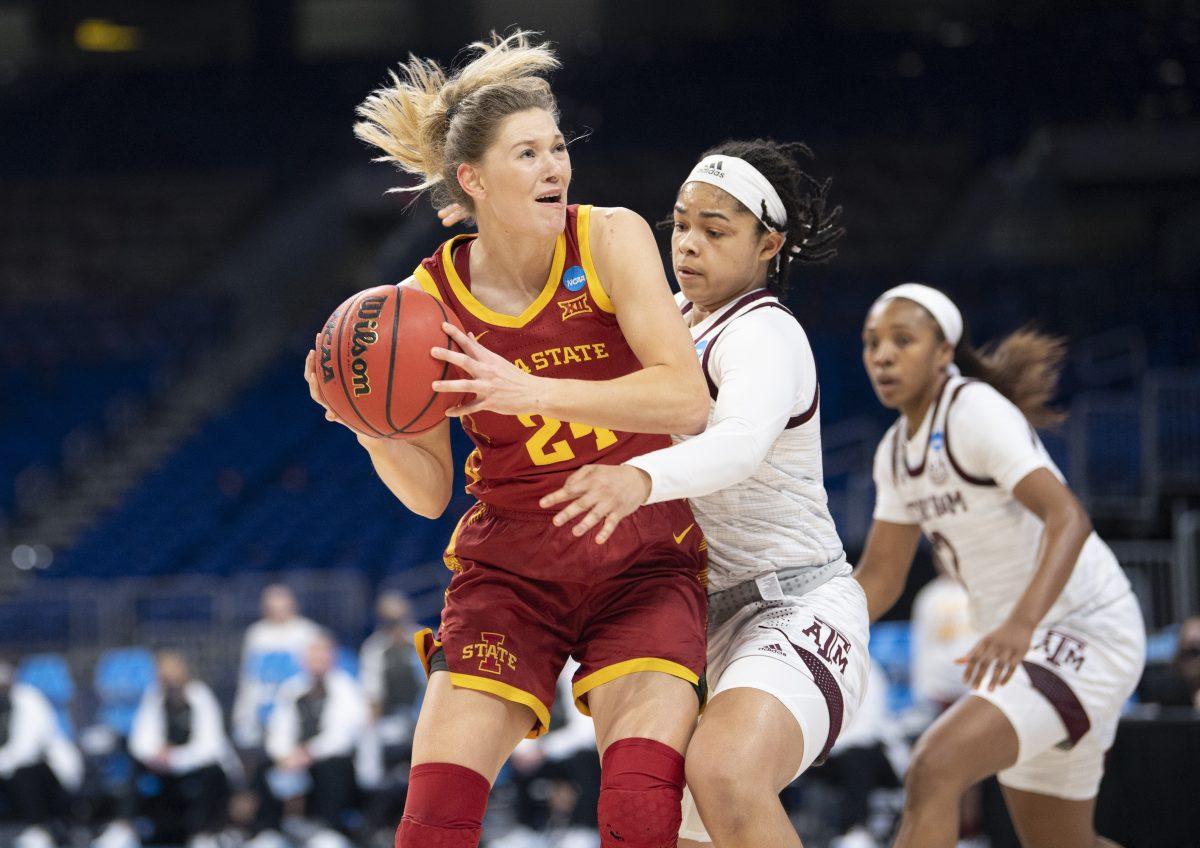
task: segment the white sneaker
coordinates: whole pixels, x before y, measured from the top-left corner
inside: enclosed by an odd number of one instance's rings
[[[38,826],[31,826],[22,831],[15,839],[13,844],[14,848],[56,848],[56,843],[49,833],[44,829]]]
[[[141,844],[139,837],[130,824],[124,821],[113,821],[92,844],[92,848],[140,848]]]
[[[856,826],[842,836],[834,839],[831,843],[831,848],[879,848],[878,843],[864,828]]]

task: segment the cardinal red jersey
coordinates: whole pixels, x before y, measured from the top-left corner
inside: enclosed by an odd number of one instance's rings
[[[620,330],[613,308],[593,264],[589,242],[590,206],[570,205],[565,226],[556,243],[549,276],[538,297],[518,316],[497,313],[480,303],[471,293],[468,256],[473,234],[452,237],[416,269],[413,276],[425,291],[442,301],[482,345],[537,376],[586,380],[609,380],[637,371],[642,367]],[[588,463],[615,464],[670,444],[669,436],[626,433],[531,414],[513,416],[484,411],[464,418],[462,423],[476,447],[466,462],[467,490],[480,500],[498,507],[554,515],[538,507],[539,498],[559,488],[569,474]]]

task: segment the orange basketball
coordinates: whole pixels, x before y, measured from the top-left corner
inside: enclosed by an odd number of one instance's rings
[[[459,351],[441,325],[445,320],[461,328],[460,321],[435,298],[418,289],[387,284],[361,291],[343,302],[328,319],[318,340],[317,382],[320,394],[327,406],[356,431],[374,437],[407,438],[427,431],[445,419],[444,411],[460,403],[462,394],[434,392],[431,385],[434,380],[462,378],[461,370],[430,356],[430,349],[437,346]]]

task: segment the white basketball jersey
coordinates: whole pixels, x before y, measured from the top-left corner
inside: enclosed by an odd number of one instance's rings
[[[909,437],[903,416],[888,430],[875,455],[876,519],[920,526],[947,572],[968,590],[972,625],[984,633],[1003,621],[1033,577],[1044,524],[1012,495],[1012,488],[1030,472],[1043,466],[1063,480],[1036,433],[1017,408],[990,385],[961,377],[948,378],[917,433]],[[1050,622],[1105,605],[1129,591],[1129,584],[1108,546],[1093,532],[1087,540],[1068,583],[1044,620]]]
[[[709,422],[714,419],[721,375],[714,365],[713,354],[723,346],[744,345],[747,350],[737,352],[743,361],[753,360],[765,372],[792,367],[806,374],[813,394],[798,401],[786,426],[750,477],[710,494],[688,499],[709,544],[709,592],[714,592],[786,567],[823,566],[845,556],[828,507],[823,481],[818,385],[812,352],[802,328],[776,297],[760,289],[717,311],[690,329],[713,399]],[[764,321],[763,332],[774,331],[781,316],[786,317],[792,362],[763,361],[762,354],[753,347],[755,332],[730,332],[734,325],[746,330],[748,322]],[[720,356],[731,356],[735,351],[726,348]],[[691,437],[674,437],[678,443]]]

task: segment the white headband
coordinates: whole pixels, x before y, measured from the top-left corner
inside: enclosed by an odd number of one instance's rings
[[[769,181],[753,166],[741,158],[723,155],[710,155],[698,162],[684,182],[703,182],[722,189],[736,199],[770,230],[777,232],[787,227],[787,214],[783,202]],[[764,205],[766,214],[771,220],[764,220]]]
[[[877,307],[898,298],[910,300],[920,305],[930,313],[941,329],[946,340],[956,348],[963,335],[963,321],[961,313],[955,304],[942,292],[932,287],[916,283],[907,283],[895,287],[883,293],[872,306],[872,311]]]

